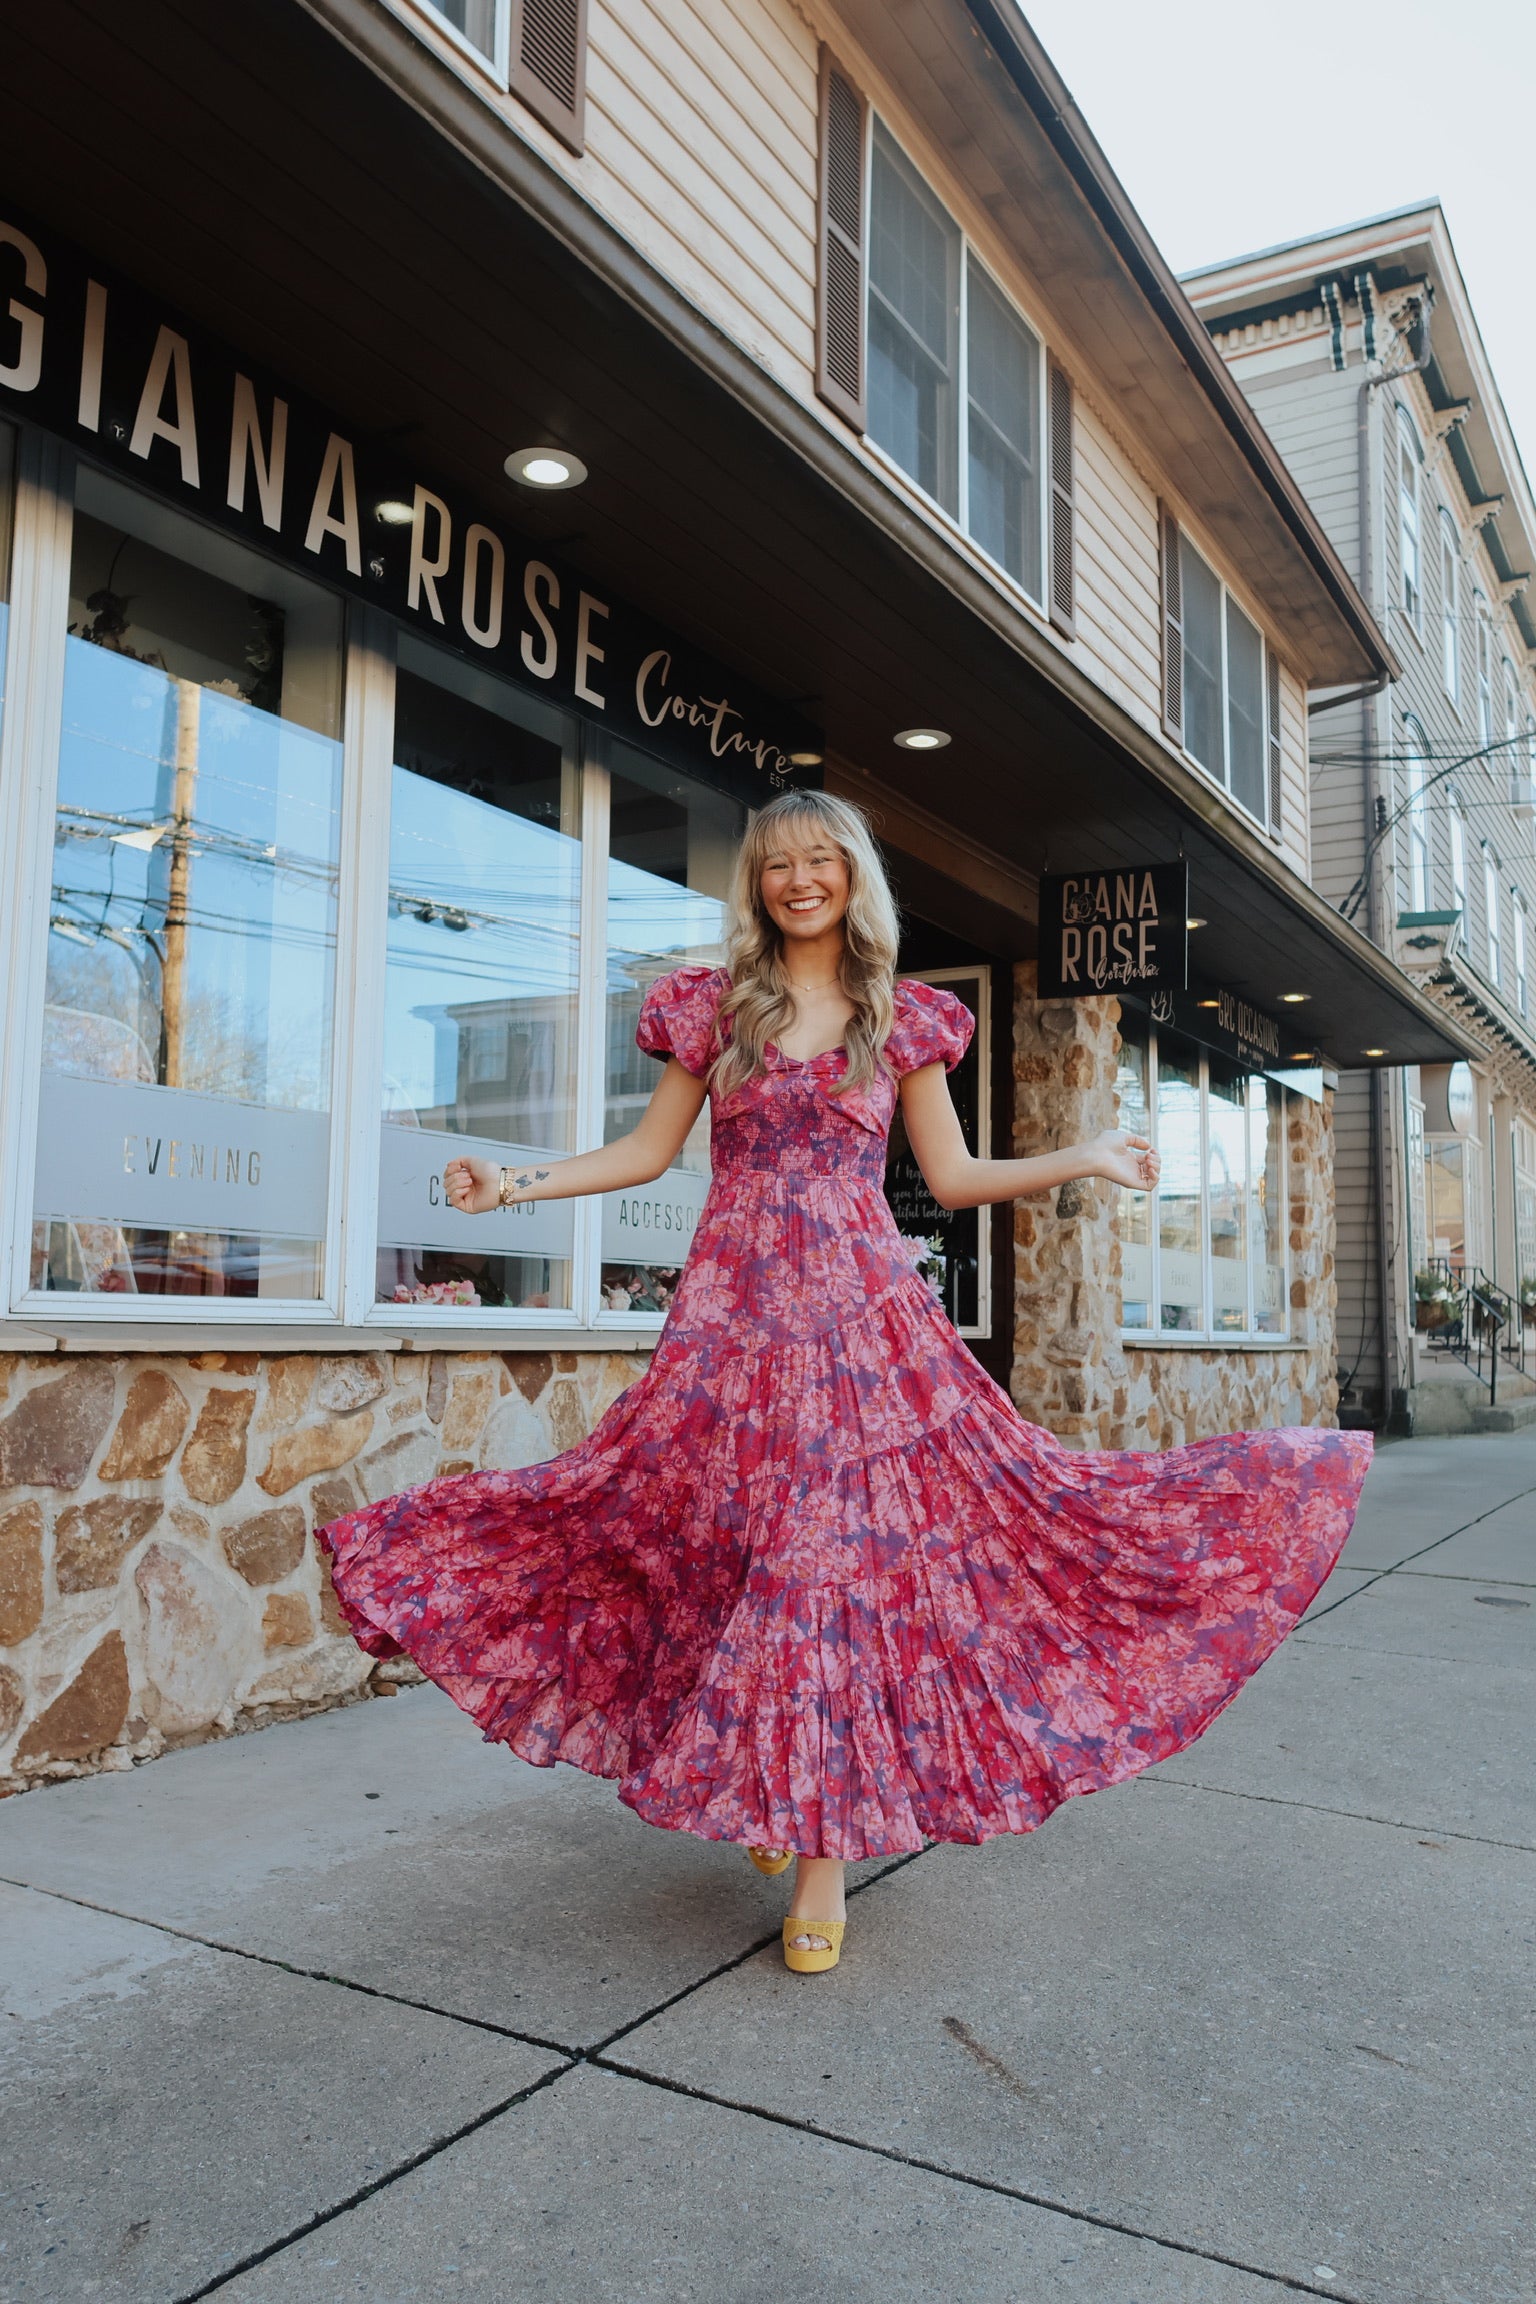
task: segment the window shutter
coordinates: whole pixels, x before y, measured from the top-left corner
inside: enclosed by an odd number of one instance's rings
[[[1158,508],[1160,543],[1162,632],[1162,722],[1165,732],[1182,747],[1184,728],[1184,645],[1180,535],[1176,517],[1161,501]]]
[[[570,149],[579,154],[584,150],[584,110],[587,43],[587,0],[513,0],[511,12],[509,82],[512,92]]]
[[[1282,786],[1281,702],[1280,663],[1273,651],[1266,646],[1269,826],[1276,836],[1281,830]]]
[[[1075,510],[1072,384],[1066,372],[1052,360],[1049,367],[1048,404],[1050,491],[1050,614],[1052,625],[1068,637],[1075,637]]]
[[[820,52],[818,236],[816,392],[854,427],[862,432],[866,421],[865,361],[866,173],[867,101],[825,45]]]

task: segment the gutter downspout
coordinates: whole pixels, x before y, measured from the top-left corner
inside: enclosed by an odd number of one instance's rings
[[[1399,1371],[1394,1267],[1400,1243],[1394,1239],[1389,1102],[1385,1069],[1372,1071],[1370,1098],[1370,1154],[1378,1243],[1377,1272],[1381,1351],[1383,1428],[1403,1430],[1408,1418],[1407,1385],[1393,1382]],[[1360,591],[1384,630],[1385,602],[1377,603],[1374,571],[1371,467],[1372,395],[1381,384],[1426,371],[1432,356],[1429,318],[1434,296],[1427,283],[1419,303],[1420,353],[1408,369],[1365,376],[1357,397],[1357,470]],[[1382,680],[1360,692],[1363,755],[1367,765],[1364,796],[1366,853],[1388,806],[1382,783],[1378,699],[1390,682]],[[1388,950],[1386,904],[1390,860],[1381,853],[1370,871],[1368,919],[1371,938],[1383,952]],[[1374,283],[1366,273],[1353,283],[1364,318],[1368,364],[1375,366]]]

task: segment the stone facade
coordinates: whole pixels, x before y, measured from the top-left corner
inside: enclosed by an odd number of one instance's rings
[[[1022,1414],[1080,1448],[1158,1449],[1233,1430],[1336,1423],[1333,1153],[1331,1099],[1319,1104],[1293,1094],[1288,1100],[1291,1337],[1284,1347],[1134,1346],[1120,1341],[1120,1250],[1114,1211],[1119,1193],[1087,1183],[1064,1187],[1052,1200],[1019,1203],[1015,1210],[1015,1319],[1012,1394]],[[1016,970],[1014,1032],[1014,1150],[1022,1156],[1085,1140],[1116,1123],[1119,1002],[1112,998],[1041,1003],[1036,999],[1033,963]]]
[[[313,1530],[345,1511],[438,1475],[538,1462],[579,1441],[645,1364],[644,1354],[586,1353],[266,1355],[229,1349],[178,1357],[0,1356],[0,1792],[148,1758],[164,1750],[381,1692],[418,1675],[403,1661],[376,1665],[356,1648],[339,1617]]]

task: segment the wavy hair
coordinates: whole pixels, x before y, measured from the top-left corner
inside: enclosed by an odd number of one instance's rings
[[[737,856],[730,899],[726,962],[732,985],[719,1006],[720,1027],[729,1019],[731,1031],[712,1064],[711,1079],[718,1093],[726,1096],[765,1069],[765,1047],[794,1021],[795,1002],[783,954],[783,937],[765,909],[760,886],[764,866],[786,833],[809,832],[829,840],[843,856],[850,883],[839,982],[855,1009],[845,1032],[846,1066],[832,1093],[871,1087],[877,1076],[894,1019],[894,988],[899,929],[897,910],[877,846],[862,810],[843,799],[817,791],[789,791],[772,801],[752,819]]]

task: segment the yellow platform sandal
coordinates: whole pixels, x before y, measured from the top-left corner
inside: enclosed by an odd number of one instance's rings
[[[802,1915],[789,1915],[783,1920],[783,1943],[785,1964],[791,1971],[801,1974],[815,1974],[827,1972],[838,1965],[846,1922],[806,1918]],[[823,1938],[825,1943],[812,1947],[797,1947],[793,1939],[802,1936]]]
[[[793,1852],[749,1847],[747,1853],[755,1868],[766,1877],[776,1877],[784,1872],[794,1860]]]

